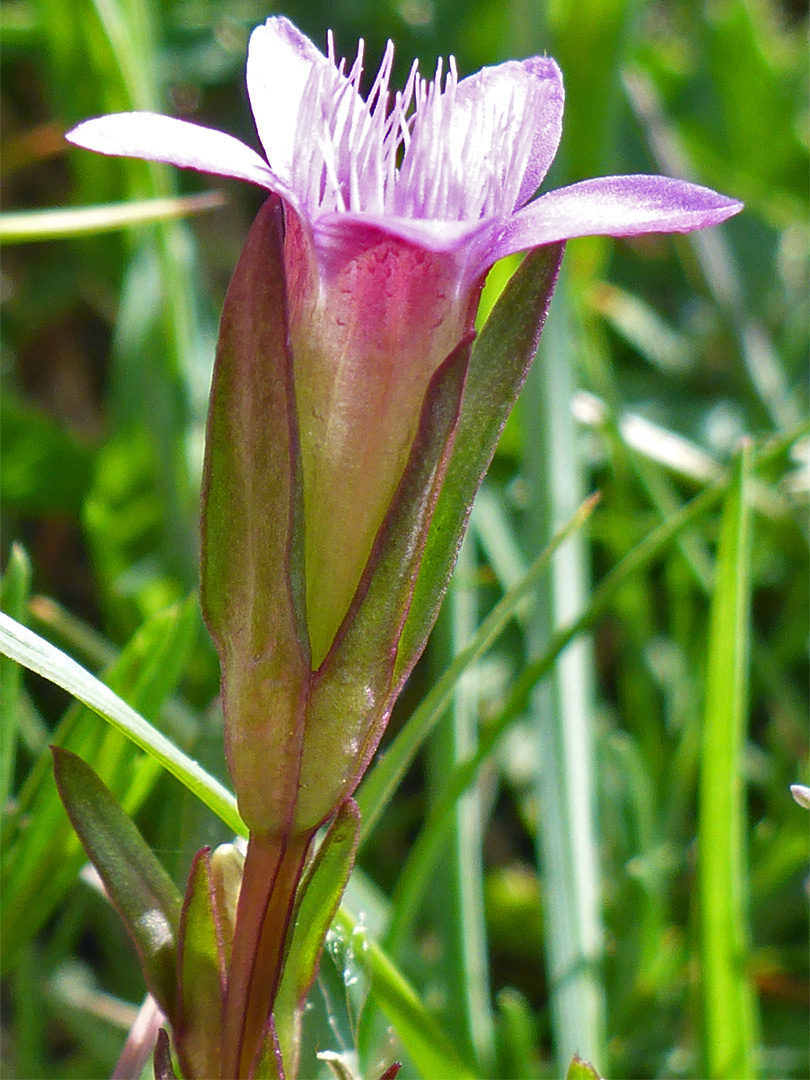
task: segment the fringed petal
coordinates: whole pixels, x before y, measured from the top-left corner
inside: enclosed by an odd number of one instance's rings
[[[707,188],[666,177],[639,175],[605,177],[584,181],[546,194],[519,211],[508,220],[488,256],[489,263],[512,253],[559,241],[587,235],[631,236],[649,233],[688,232],[719,224],[742,210],[743,204]]]
[[[130,157],[155,161],[248,181],[283,195],[287,193],[286,187],[258,154],[245,144],[225,133],[181,120],[147,112],[127,112],[104,116],[81,123],[64,137],[71,143],[106,155]]]
[[[287,184],[291,183],[293,159],[301,103],[313,70],[330,64],[327,58],[286,17],[274,16],[253,31],[249,42],[246,74],[248,94],[259,137],[273,172]]]

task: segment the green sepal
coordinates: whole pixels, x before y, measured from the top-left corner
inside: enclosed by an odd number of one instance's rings
[[[536,351],[562,261],[564,243],[541,247],[528,254],[503,291],[473,347],[462,407],[451,460],[432,519],[410,608],[401,638],[396,661],[396,682],[400,686],[423,650],[447,587],[476,494],[494,454],[503,427],[523,385]]]
[[[170,1040],[168,1034],[164,1028],[159,1028],[154,1053],[154,1074],[155,1080],[178,1080],[173,1065]]]
[[[249,1080],[285,1080],[285,1071],[278,1037],[276,1031],[274,1018],[272,1015],[268,1021],[261,1044],[249,1073]]]
[[[300,829],[322,822],[354,789],[380,739],[393,703],[392,684],[399,637],[408,611],[431,518],[449,460],[461,407],[472,339],[462,342],[435,372],[426,392],[417,433],[402,477],[378,536],[356,595],[337,638],[322,666],[313,675],[308,704],[296,822]]]
[[[202,502],[201,599],[204,617],[218,650],[222,669],[227,755],[241,813],[252,832],[267,833],[282,829],[289,817],[297,786],[303,699],[309,672],[309,647],[305,630],[300,462],[287,319],[286,281],[283,256],[283,215],[279,200],[272,196],[262,207],[251,229],[231,281],[224,304],[209,407]]]
[[[282,976],[274,1006],[274,1019],[283,1060],[292,1075],[296,1075],[299,1053],[301,1016],[307,995],[315,978],[327,933],[349,880],[356,852],[360,825],[360,811],[353,799],[348,799],[339,809],[298,889],[291,936]]]
[[[76,755],[62,748],[52,747],[56,780],[63,804],[89,858],[102,878],[110,899],[118,911],[136,947],[147,987],[171,1022],[176,1019],[176,949],[182,900],[174,883],[148,846],[137,828],[93,770]]]
[[[177,953],[178,1001],[174,1037],[183,1073],[190,1077],[216,1077],[220,1075],[222,1024],[226,979],[224,952],[215,885],[209,848],[199,851],[193,861],[187,884],[180,920]]]

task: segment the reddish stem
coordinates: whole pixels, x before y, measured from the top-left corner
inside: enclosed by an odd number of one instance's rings
[[[270,1016],[283,966],[284,947],[298,885],[313,833],[300,836],[250,836],[237,910],[233,947],[226,994],[222,1054],[222,1080],[247,1080]]]

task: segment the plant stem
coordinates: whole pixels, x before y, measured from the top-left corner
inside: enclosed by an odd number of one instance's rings
[[[299,836],[250,835],[237,911],[232,957],[229,971],[223,1030],[222,1078],[246,1078],[261,1046],[274,1001],[283,965],[285,943],[297,888],[313,835],[309,832]]]

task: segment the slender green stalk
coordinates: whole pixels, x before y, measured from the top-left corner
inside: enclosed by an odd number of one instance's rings
[[[473,785],[453,806],[445,871],[433,881],[432,896],[438,895],[438,915],[441,928],[447,996],[446,1014],[449,1028],[462,1034],[470,1052],[478,1061],[484,1073],[489,1074],[494,1064],[493,1023],[490,1000],[487,942],[484,911],[482,848],[483,840],[482,799],[479,785]],[[429,774],[431,791],[442,792],[445,777],[475,750],[478,738],[478,681],[476,667],[472,664],[457,683],[447,722],[439,726],[432,737]],[[471,538],[463,544],[437,631],[454,658],[468,645],[477,628],[476,551]]]
[[[342,906],[336,915],[333,926],[346,941],[355,941],[354,956],[357,965],[368,977],[375,1000],[394,1027],[400,1039],[422,1075],[433,1080],[473,1080],[481,1075],[461,1056],[420,999],[413,988],[391,961],[388,954],[366,935],[360,920]]]
[[[727,497],[722,523],[709,631],[706,695],[701,760],[698,831],[702,1009],[705,1074],[713,1080],[732,1076],[743,1080],[756,1074],[754,1051],[757,1041],[756,1003],[751,979],[745,839],[745,788],[743,755],[746,727],[749,638],[750,574],[750,512],[746,489],[750,465],[748,448],[742,450],[734,480]]]
[[[22,681],[22,669],[5,657],[0,657],[0,712],[3,718],[0,724],[0,807],[5,807],[13,786],[17,748],[19,717],[18,704]],[[21,545],[15,544],[11,548],[6,569],[0,580],[0,608],[18,621],[26,621],[26,609],[31,577],[31,567],[27,556]]]
[[[582,635],[561,654],[551,679],[537,685],[530,696],[530,711],[539,749],[535,784],[539,810],[536,843],[545,900],[545,950],[550,983],[550,1005],[558,1068],[562,1073],[576,1052],[605,1068],[605,996],[601,970],[603,941],[593,760],[592,704],[593,660],[588,640]],[[565,520],[582,494],[583,480],[570,404],[573,393],[573,359],[565,277],[563,273],[540,347],[539,361],[532,370],[521,402],[526,432],[525,477],[531,490],[529,532],[532,541],[551,535],[556,521]],[[540,590],[527,636],[531,653],[546,649],[555,630],[588,609],[587,553],[581,532],[555,555],[547,583]]]
[[[92,206],[0,213],[0,243],[7,245],[89,235],[141,226],[221,207],[226,201],[220,192],[207,192],[196,196],[161,197]]]

